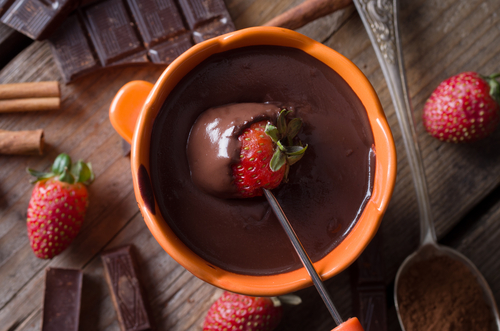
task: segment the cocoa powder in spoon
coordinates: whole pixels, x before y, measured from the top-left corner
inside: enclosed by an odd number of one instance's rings
[[[447,256],[439,256],[415,263],[401,275],[397,291],[400,314],[404,327],[406,331],[428,331],[432,330],[441,331],[488,331],[493,330],[493,318],[491,310],[483,296],[483,290],[470,270],[463,264]]]

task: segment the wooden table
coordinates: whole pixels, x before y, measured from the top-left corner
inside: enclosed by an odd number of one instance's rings
[[[163,70],[159,67],[130,67],[93,74],[71,85],[62,85],[62,110],[54,112],[0,114],[0,129],[11,130],[44,129],[47,146],[44,156],[0,156],[0,301],[0,330],[40,330],[43,295],[44,269],[49,266],[84,269],[84,279],[80,330],[120,330],[104,276],[99,254],[105,250],[126,244],[135,244],[142,279],[158,330],[200,330],[207,308],[223,292],[194,277],[165,253],[153,238],[143,222],[134,197],[128,158],[122,155],[121,140],[112,128],[108,119],[108,110],[112,97],[123,84],[136,78],[154,82]],[[498,301],[500,297],[500,167],[500,130],[483,142],[469,145],[454,145],[441,143],[426,134],[421,123],[421,112],[425,101],[440,81],[459,72],[473,70],[486,74],[500,71],[500,2],[496,0],[401,0],[402,37],[409,88],[417,122],[417,129],[424,159],[439,242],[456,248],[470,258],[479,268],[489,283]],[[367,76],[375,88],[385,110],[396,141],[398,156],[398,178],[392,201],[380,229],[384,242],[382,252],[388,296],[388,330],[400,330],[392,299],[394,275],[404,258],[417,248],[419,237],[418,216],[414,191],[397,121],[385,81],[366,32],[355,10],[353,6],[300,28],[304,33],[345,55],[356,63]],[[72,245],[60,255],[49,261],[37,259],[31,251],[26,233],[26,211],[31,191],[25,168],[48,169],[54,157],[63,151],[92,163],[97,179],[90,188],[91,204],[82,230]],[[53,80],[62,80],[46,42],[34,42],[0,70],[0,83]],[[335,326],[314,289],[308,288],[297,292],[303,299],[303,305],[286,309],[285,317],[278,330],[330,330]],[[302,0],[225,0],[237,28],[259,25],[296,4]],[[350,280],[348,270],[325,282],[342,316],[352,316]],[[0,30],[3,36],[11,35],[10,30],[2,26]]]

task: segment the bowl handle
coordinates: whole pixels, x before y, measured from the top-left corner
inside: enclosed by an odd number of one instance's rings
[[[364,331],[364,330],[358,319],[355,317],[349,319],[332,330],[333,331]]]
[[[132,81],[124,85],[115,96],[110,106],[109,115],[111,124],[118,134],[129,143],[132,142],[135,125],[148,96],[154,85],[150,82],[136,80],[138,81]]]

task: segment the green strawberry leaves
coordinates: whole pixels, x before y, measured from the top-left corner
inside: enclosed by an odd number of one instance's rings
[[[72,166],[71,171],[74,177],[76,182],[81,182],[87,185],[94,181],[94,174],[90,163],[85,163],[81,160],[80,160]]]
[[[279,149],[276,149],[275,153],[274,153],[272,158],[270,162],[270,167],[272,171],[278,171],[286,162],[286,157],[284,153]]]
[[[36,177],[30,182],[35,183],[39,181],[55,177],[60,181],[72,184],[81,182],[86,185],[88,185],[92,183],[94,179],[94,174],[90,163],[86,163],[80,160],[72,165],[70,156],[64,153],[57,156],[51,168],[51,172],[45,173],[28,168],[27,171],[31,176]]]
[[[52,169],[52,173],[59,175],[63,174],[66,169],[71,167],[71,159],[68,154],[62,153],[61,154],[57,156],[53,164]]]
[[[284,109],[279,112],[277,122],[277,126],[274,126],[268,123],[265,129],[266,134],[270,137],[277,146],[276,150],[270,162],[270,169],[277,172],[284,165],[286,165],[285,177],[286,179],[289,169],[289,167],[299,161],[303,156],[308,146],[307,144],[304,148],[299,140],[298,145],[294,145],[294,140],[301,129],[302,125],[302,120],[299,118],[294,118],[287,123],[286,116],[292,111]],[[285,146],[283,141],[287,144]]]
[[[500,77],[500,73],[499,73],[488,76],[480,76],[489,84],[490,88],[490,95],[500,106],[500,84],[496,78]]]

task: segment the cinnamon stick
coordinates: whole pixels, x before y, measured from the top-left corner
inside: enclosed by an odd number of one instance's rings
[[[60,97],[48,97],[46,98],[36,98],[18,99],[14,99],[0,100],[0,113],[7,112],[37,111],[56,110],[60,109]]]
[[[274,26],[286,28],[294,30],[299,28],[317,19],[349,6],[352,2],[352,0],[306,0],[305,2],[283,13],[262,25],[267,26]]]
[[[0,130],[0,154],[21,155],[42,155],[43,153],[44,140],[43,139],[43,132],[42,128],[37,130],[27,131],[12,131]]]
[[[26,83],[4,84],[0,84],[0,100],[11,99],[40,98],[55,97],[60,97],[60,92],[59,83],[56,81],[49,81],[47,82],[32,82]]]

